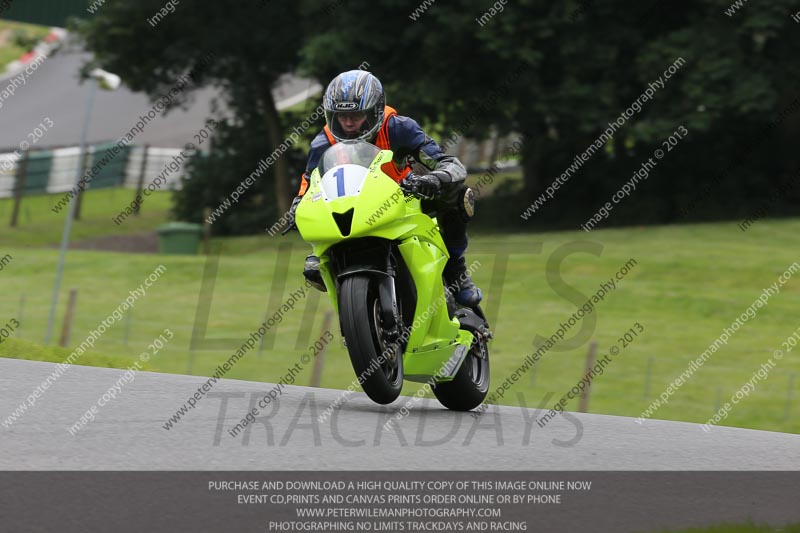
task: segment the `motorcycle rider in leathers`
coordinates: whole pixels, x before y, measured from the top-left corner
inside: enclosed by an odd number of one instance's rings
[[[380,81],[371,73],[360,70],[353,70],[339,74],[330,82],[323,97],[326,126],[312,141],[305,173],[301,177],[300,189],[290,208],[290,219],[293,223],[295,210],[308,187],[311,173],[317,166],[324,151],[335,143],[359,140],[369,142],[394,153],[393,163],[381,168],[405,189],[433,199],[423,201],[423,210],[436,210],[443,238],[450,256],[444,270],[445,284],[452,288],[456,301],[465,306],[474,306],[482,300],[482,292],[474,284],[467,272],[465,254],[468,243],[466,225],[474,210],[474,195],[465,185],[466,169],[456,157],[445,154],[434,140],[428,137],[416,121],[408,117],[398,115],[394,109],[385,105],[385,95]],[[312,254],[305,259],[304,275],[312,285],[322,291],[326,291],[319,269],[319,259]],[[425,170],[421,175],[412,172],[410,157]]]

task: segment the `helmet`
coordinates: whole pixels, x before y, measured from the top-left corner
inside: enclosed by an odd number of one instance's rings
[[[327,125],[334,138],[340,142],[344,141],[363,140],[372,142],[382,124],[384,116],[385,96],[381,83],[375,76],[368,72],[360,70],[352,70],[340,74],[331,81],[327,88],[323,98],[323,106]],[[347,114],[364,115],[366,119],[357,133],[346,133],[337,118]]]

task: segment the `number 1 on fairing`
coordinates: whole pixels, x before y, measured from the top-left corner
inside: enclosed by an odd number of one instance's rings
[[[344,167],[339,167],[334,173],[335,178],[336,176],[337,182],[337,196],[340,197],[345,195],[344,172]]]

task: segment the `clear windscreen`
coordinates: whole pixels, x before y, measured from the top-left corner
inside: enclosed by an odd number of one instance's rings
[[[352,164],[368,168],[380,151],[378,147],[372,144],[365,142],[341,142],[333,145],[324,152],[320,160],[318,167],[320,176],[326,175],[327,171],[334,167],[346,164]]]

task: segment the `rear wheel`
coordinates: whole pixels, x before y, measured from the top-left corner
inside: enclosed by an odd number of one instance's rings
[[[474,332],[475,339],[464,361],[452,381],[438,383],[433,386],[433,391],[440,403],[449,409],[459,411],[468,411],[480,405],[486,397],[489,387],[489,358],[487,340]]]
[[[375,402],[381,404],[389,404],[399,397],[403,383],[402,350],[388,341],[381,321],[381,304],[378,294],[378,280],[365,275],[354,275],[348,277],[342,282],[339,299],[341,325],[353,369],[365,393]]]

